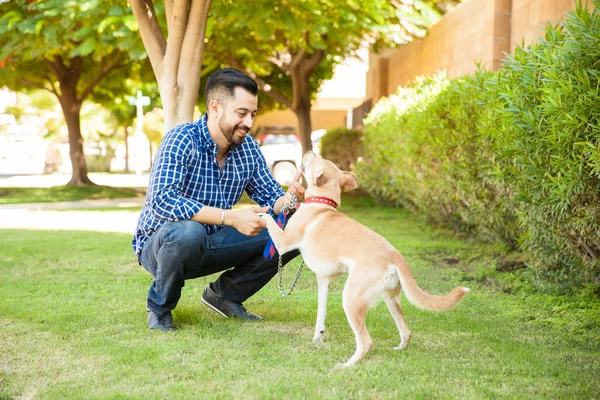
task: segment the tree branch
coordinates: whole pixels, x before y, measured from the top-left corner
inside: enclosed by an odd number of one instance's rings
[[[147,52],[156,77],[159,81],[162,74],[162,65],[166,50],[167,43],[158,23],[152,0],[129,0],[133,13],[137,21],[141,37]]]
[[[71,59],[71,65],[70,67],[71,73],[69,76],[69,80],[76,85],[79,80],[81,76],[83,63],[83,57],[79,56],[77,56]]]
[[[272,98],[276,101],[284,105],[289,108],[293,107],[292,106],[292,101],[286,96],[280,92],[275,89],[259,77],[250,69],[245,67],[235,58],[230,58],[230,64],[231,66],[245,72],[252,78],[256,81],[262,91]],[[268,90],[264,89],[268,86]]]
[[[177,79],[179,84],[185,84],[184,80],[189,79],[188,71],[200,71],[202,64],[202,57],[206,32],[206,27],[208,18],[209,10],[211,6],[212,0],[192,0],[185,32],[182,45],[182,52],[180,66]]]
[[[61,81],[64,79],[65,69],[64,65],[62,63],[62,59],[57,55],[51,60],[46,59],[44,60],[50,67],[59,81]]]
[[[58,95],[54,90],[54,88],[52,88],[52,90],[47,88],[45,85],[39,83],[33,82],[23,78],[18,79],[25,85],[48,91],[58,96]]]
[[[292,58],[289,67],[290,70],[296,68],[303,61],[306,54],[306,52],[304,48],[300,48],[300,50],[296,55],[292,55]]]
[[[325,55],[325,51],[321,49],[320,49],[311,55],[311,56],[306,62],[304,65],[304,72],[310,76],[321,61],[324,57]]]
[[[166,17],[166,21],[170,21],[172,16],[173,4],[173,0],[164,0],[165,12]]]
[[[171,18],[167,21],[168,31],[168,37],[164,62],[164,79],[162,83],[167,85],[169,90],[176,85],[178,72],[180,65],[180,60],[182,53],[182,47],[188,23],[188,0],[174,0]]]
[[[102,62],[101,65],[100,72],[93,80],[88,83],[87,87],[83,90],[81,95],[76,99],[81,102],[92,92],[92,91],[97,84],[109,73],[113,70],[118,67],[119,62],[122,54],[119,50],[114,58],[110,61],[105,70],[102,66]]]

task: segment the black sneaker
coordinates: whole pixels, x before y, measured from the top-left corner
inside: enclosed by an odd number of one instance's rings
[[[173,324],[173,320],[172,315],[170,311],[165,314],[161,315],[149,310],[147,321],[148,321],[148,325],[150,329],[157,329],[163,331],[175,331],[176,329]]]
[[[261,321],[262,317],[247,311],[241,303],[235,303],[217,296],[209,285],[206,288],[202,296],[202,302],[214,311],[226,318],[230,318],[231,317],[254,321]]]

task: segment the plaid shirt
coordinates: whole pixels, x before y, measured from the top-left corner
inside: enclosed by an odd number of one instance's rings
[[[137,227],[132,242],[133,249],[138,258],[146,241],[164,224],[170,221],[189,220],[205,205],[229,210],[239,201],[244,191],[259,205],[273,208],[277,199],[284,195],[284,191],[271,175],[263,155],[257,143],[249,135],[241,145],[233,146],[221,171],[216,157],[218,148],[208,131],[206,114],[199,121],[179,125],[167,133],[161,143],[155,157],[145,202],[138,220]],[[220,226],[204,224],[208,234],[214,233]]]

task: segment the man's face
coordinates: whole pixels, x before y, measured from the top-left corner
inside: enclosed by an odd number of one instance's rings
[[[218,121],[218,125],[222,133],[228,142],[232,145],[238,145],[244,142],[247,135],[253,124],[257,109],[257,97],[240,87],[236,87],[234,92],[234,96],[223,104],[223,112]]]

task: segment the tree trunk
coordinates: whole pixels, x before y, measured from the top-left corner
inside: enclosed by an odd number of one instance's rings
[[[77,101],[74,96],[70,96],[67,89],[60,97],[60,102],[68,129],[69,142],[70,146],[70,156],[72,167],[72,177],[68,184],[73,186],[96,185],[89,178],[83,148],[83,139],[81,133],[80,116],[81,102]]]
[[[289,69],[292,81],[293,98],[291,108],[297,116],[299,124],[299,133],[302,146],[302,153],[304,154],[312,149],[312,145],[311,134],[312,130],[311,115],[311,92],[310,79],[315,69],[323,58],[324,54],[324,50],[319,50],[312,54],[307,56],[304,50],[300,50],[299,53],[292,57]]]
[[[192,121],[200,84],[200,74],[208,14],[212,0],[172,1],[164,2],[168,30],[168,40],[165,39],[154,10],[154,4],[152,0],[130,0],[130,4],[138,25],[141,37],[149,57],[158,84],[164,112],[164,124],[165,132],[182,123]]]
[[[165,133],[180,124],[193,121],[193,115],[199,88],[199,82],[194,82],[188,87],[179,87],[172,83],[169,77],[165,76],[161,79],[167,81],[168,88],[163,89],[163,85],[159,86],[159,90],[163,106],[164,118],[164,131]]]
[[[301,104],[299,108],[293,110],[298,120],[299,126],[299,134],[302,147],[302,153],[303,155],[307,152],[312,150],[312,145],[311,134],[312,130],[311,117],[310,115],[311,111],[311,105],[309,100],[305,104]]]

